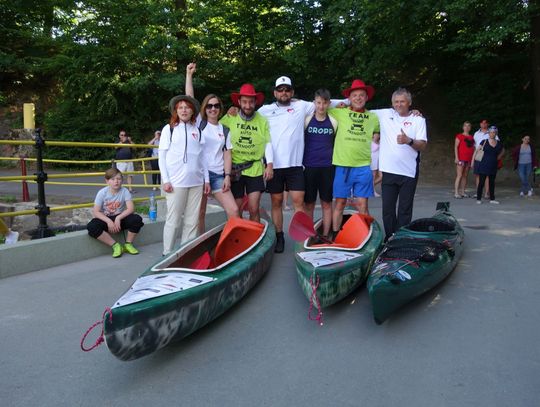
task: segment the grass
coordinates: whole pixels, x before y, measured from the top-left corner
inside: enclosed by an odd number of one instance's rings
[[[13,195],[1,195],[0,198],[0,202],[9,204],[14,203],[18,202],[17,201],[16,197]]]
[[[139,214],[143,214],[147,215],[149,212],[149,206],[147,203],[146,205],[142,204],[136,204],[135,207],[135,212]]]

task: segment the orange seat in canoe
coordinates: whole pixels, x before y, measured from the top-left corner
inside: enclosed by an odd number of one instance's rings
[[[214,263],[216,267],[235,257],[249,248],[261,235],[264,229],[264,225],[260,223],[240,218],[231,218],[226,223],[220,237],[215,250]]]
[[[370,225],[374,219],[371,216],[363,214],[352,214],[340,230],[335,239],[335,244],[345,248],[356,248],[362,245],[363,243],[369,235],[370,231]]]

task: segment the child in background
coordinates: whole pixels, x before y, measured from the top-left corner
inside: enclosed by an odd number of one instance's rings
[[[105,173],[105,179],[108,186],[99,190],[94,201],[93,214],[94,218],[87,224],[87,229],[90,236],[106,244],[112,248],[114,258],[120,257],[124,251],[135,256],[139,251],[133,246],[133,242],[143,225],[142,218],[138,215],[134,213],[134,206],[131,194],[125,187],[122,187],[122,174],[117,168],[110,168]],[[123,246],[112,238],[111,234],[120,232],[122,230],[127,230],[126,242]]]

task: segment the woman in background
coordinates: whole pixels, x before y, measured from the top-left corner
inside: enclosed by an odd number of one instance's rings
[[[482,192],[487,178],[489,178],[489,198],[491,204],[499,204],[499,201],[495,201],[495,180],[498,168],[498,160],[503,158],[504,153],[504,149],[501,142],[497,140],[497,136],[498,130],[496,126],[489,126],[489,139],[482,141],[473,154],[473,161],[479,150],[483,149],[483,157],[481,161],[475,161],[475,171],[479,176],[479,183],[477,189],[477,204],[481,204]]]
[[[522,143],[516,146],[512,151],[512,156],[514,163],[514,169],[517,169],[521,180],[520,197],[525,195],[532,196],[533,194],[533,190],[531,185],[529,182],[529,178],[533,170],[538,167],[538,163],[534,147],[530,143],[530,137],[526,134],[522,139]]]
[[[468,174],[471,167],[472,159],[475,149],[475,144],[474,137],[470,134],[471,128],[471,123],[466,120],[463,124],[463,132],[456,135],[455,138],[454,150],[456,169],[456,177],[454,185],[454,196],[457,200],[468,196],[466,194],[466,186]]]

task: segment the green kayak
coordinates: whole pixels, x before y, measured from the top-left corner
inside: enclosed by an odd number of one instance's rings
[[[464,232],[459,223],[449,211],[449,203],[439,203],[434,217],[418,219],[399,229],[388,242],[377,258],[368,278],[367,286],[372,306],[375,322],[380,325],[394,312],[415,298],[426,292],[438,284],[448,276],[458,263],[463,251]]]
[[[383,233],[381,228],[375,220],[369,216],[359,214],[352,210],[346,209],[343,218],[343,225],[334,242],[322,242],[315,236],[295,244],[295,260],[298,280],[304,294],[310,302],[310,319],[317,319],[321,323],[322,309],[343,299],[364,282],[374,261],[382,246],[383,240]],[[319,312],[317,318],[311,318],[311,310],[314,306]],[[317,231],[322,228],[322,219],[313,225]]]
[[[263,219],[260,223],[236,218],[209,231],[185,245],[144,272],[126,293],[116,301],[112,308],[112,319],[108,312],[104,319],[104,339],[111,353],[121,360],[133,360],[149,354],[196,331],[222,314],[243,298],[270,268],[276,236],[272,222]]]

